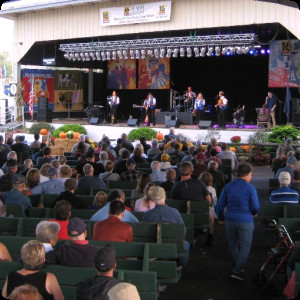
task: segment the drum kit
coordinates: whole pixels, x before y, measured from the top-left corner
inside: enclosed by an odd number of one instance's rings
[[[86,114],[89,120],[92,118],[99,118],[99,123],[100,123],[104,120],[105,116],[105,113],[102,111],[103,107],[102,105],[90,105],[90,106],[85,108],[84,111]]]
[[[187,91],[184,91],[182,96],[177,90],[173,91],[173,98],[172,96],[173,101],[173,105],[174,111],[179,112],[191,112],[193,111],[194,103],[194,99],[188,98],[186,95]]]

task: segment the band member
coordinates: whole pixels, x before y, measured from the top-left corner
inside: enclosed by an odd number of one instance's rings
[[[275,98],[271,92],[268,92],[268,96],[266,97],[265,104],[267,105],[268,115],[268,128],[271,128],[271,118],[272,120],[272,127],[274,128],[276,125],[275,115],[275,111],[276,105],[277,103]]]
[[[152,122],[154,127],[155,125],[155,117],[156,99],[152,96],[154,95],[150,92],[147,97],[147,98],[144,102],[145,112],[147,115],[148,119],[147,126],[150,126],[151,121]]]
[[[111,124],[117,123],[116,122],[116,118],[118,105],[120,104],[120,99],[117,95],[116,91],[113,91],[109,101],[108,103],[110,107],[111,120]]]
[[[202,120],[204,117],[205,104],[205,100],[202,93],[199,93],[195,101],[193,113],[196,117],[196,123],[198,124],[200,120]]]
[[[196,97],[196,96],[195,92],[192,91],[192,87],[190,85],[187,89],[187,91],[184,95],[185,97],[184,104],[184,108],[185,112],[188,112],[189,111],[192,106],[193,108],[193,101]]]
[[[219,91],[218,96],[218,102],[215,106],[217,109],[217,115],[218,119],[219,127],[220,128],[226,129],[226,113],[228,102],[229,101],[225,98],[224,93],[223,91]]]
[[[238,105],[236,110],[234,111],[233,116],[233,122],[237,128],[241,126],[242,128],[243,126],[245,115],[245,105],[242,106]]]

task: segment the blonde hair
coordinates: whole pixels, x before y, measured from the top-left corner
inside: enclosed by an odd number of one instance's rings
[[[32,188],[38,185],[40,181],[40,172],[37,168],[33,168],[29,170],[26,175],[26,185],[27,187]]]
[[[44,163],[40,169],[40,174],[44,176],[48,177],[48,174],[47,173],[49,168],[53,166],[49,163],[45,163],[45,165]]]
[[[104,206],[107,202],[107,194],[103,191],[99,191],[95,196],[94,198],[93,205],[97,207],[101,207],[100,208]]]
[[[31,240],[24,244],[21,249],[21,258],[23,262],[24,266],[25,269],[30,270],[40,270],[44,263],[45,259],[45,249],[43,245],[40,241],[35,240]]]
[[[43,298],[41,294],[39,292],[37,288],[29,284],[25,284],[14,288],[13,292],[10,295],[10,299],[13,300],[43,300]]]
[[[60,167],[59,172],[59,177],[62,178],[70,178],[72,175],[72,171],[71,167],[67,165],[64,165]]]

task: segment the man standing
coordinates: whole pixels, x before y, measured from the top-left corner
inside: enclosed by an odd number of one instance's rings
[[[275,98],[271,92],[268,92],[268,96],[266,97],[265,104],[267,105],[268,115],[268,128],[271,128],[271,118],[272,120],[272,127],[274,128],[276,125],[275,115],[275,111],[276,105],[277,103]]]
[[[157,98],[154,98],[152,93],[150,92],[148,95],[147,99],[144,102],[144,106],[146,110],[147,108],[148,122],[147,126],[150,126],[151,121],[154,127],[156,122],[155,117],[156,99]]]
[[[120,99],[117,95],[116,91],[113,91],[109,103],[110,107],[111,119],[111,124],[115,124],[116,122],[117,109],[119,104],[120,104]]]
[[[196,97],[196,93],[192,91],[192,87],[190,86],[188,86],[186,93],[184,95],[185,98],[184,103],[184,108],[185,112],[188,112],[189,111],[192,106],[193,108],[193,102]]]

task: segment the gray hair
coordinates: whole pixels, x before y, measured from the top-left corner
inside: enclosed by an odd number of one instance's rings
[[[47,243],[51,240],[57,238],[58,233],[60,229],[60,225],[57,222],[43,221],[39,223],[38,224],[35,231],[37,239],[41,242],[46,243]]]
[[[161,165],[159,161],[152,161],[151,165],[151,169],[154,170],[160,170],[161,169]]]
[[[210,161],[208,164],[208,168],[216,168],[217,170],[218,166],[218,163],[215,161]]]
[[[17,161],[17,155],[15,151],[10,151],[7,155],[7,160],[12,159]]]
[[[92,165],[90,164],[85,164],[83,168],[83,171],[85,175],[86,175],[90,174],[94,172],[94,169]]]
[[[108,158],[108,153],[105,151],[101,151],[99,156],[100,158],[100,160],[107,160]]]

